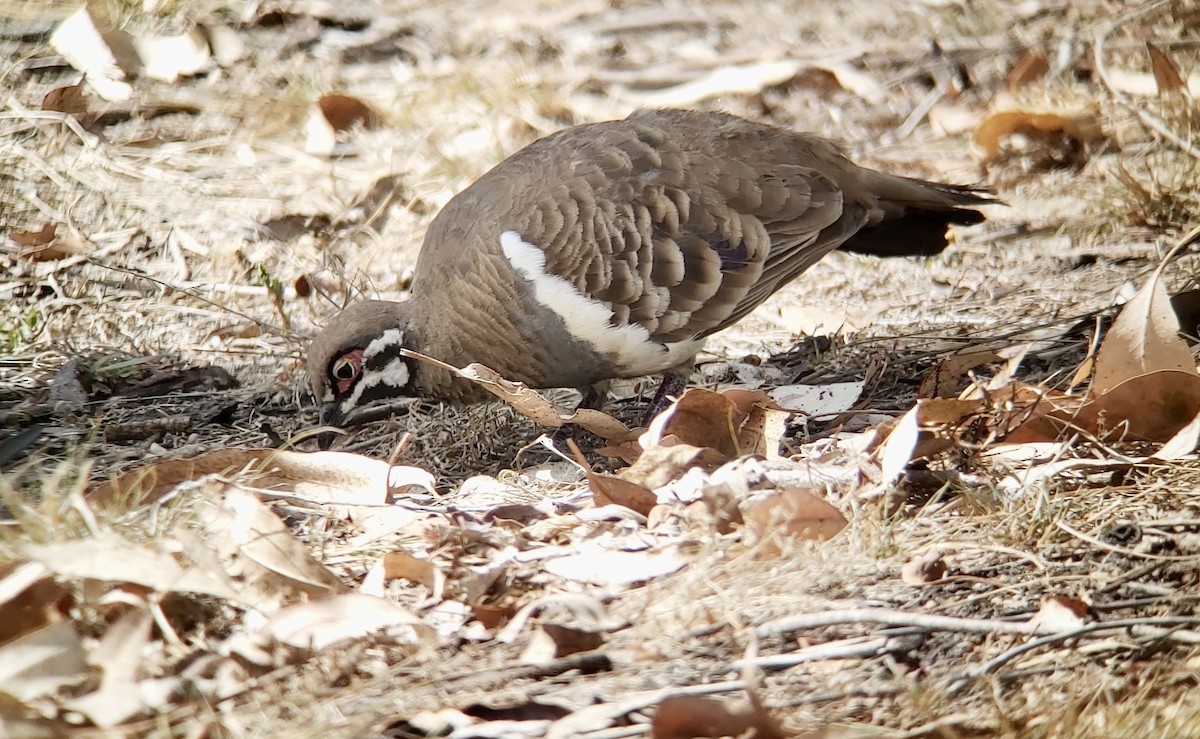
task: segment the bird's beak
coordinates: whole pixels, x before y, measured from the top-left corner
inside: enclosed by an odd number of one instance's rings
[[[414,404],[418,399],[414,397],[410,397],[383,404],[354,409],[349,415],[343,413],[337,402],[326,403],[319,409],[319,421],[321,426],[328,426],[340,428],[346,428],[383,420]],[[334,432],[325,432],[317,436],[319,446],[323,451],[329,448],[338,435]]]
[[[319,426],[326,426],[341,427],[345,419],[341,410],[336,402],[330,402],[321,406],[319,410]],[[317,437],[318,447],[322,450],[328,450],[338,435],[337,433],[330,431],[320,433]]]

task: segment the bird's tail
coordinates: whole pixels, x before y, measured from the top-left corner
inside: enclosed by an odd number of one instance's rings
[[[977,208],[999,202],[983,188],[943,184],[869,171],[867,186],[878,196],[879,208],[882,214],[877,221],[862,229],[838,248],[842,251],[883,257],[904,256],[926,256],[940,253],[948,246],[947,230],[950,225],[973,225],[985,221],[985,215]]]

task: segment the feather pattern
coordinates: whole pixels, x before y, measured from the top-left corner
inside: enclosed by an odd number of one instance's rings
[[[583,386],[616,376],[638,376],[688,365],[705,337],[732,324],[834,249],[887,256],[937,253],[946,247],[946,225],[977,223],[984,218],[976,209],[990,200],[973,189],[894,176],[857,167],[831,142],[718,113],[663,110],[637,112],[626,120],[573,127],[541,139],[507,159],[453,199],[432,222],[418,261],[410,299],[391,310],[386,323],[402,328],[412,348],[458,366],[480,361],[510,378],[538,387]],[[414,380],[417,392],[468,400],[471,390],[445,372],[421,366]],[[309,371],[327,373],[312,354],[337,356],[336,349],[313,345]]]

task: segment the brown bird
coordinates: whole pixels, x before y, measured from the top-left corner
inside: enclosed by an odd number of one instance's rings
[[[718,113],[647,109],[624,120],[574,126],[533,143],[501,163],[451,200],[432,222],[417,260],[410,298],[402,302],[364,301],[349,306],[330,321],[308,348],[307,372],[325,424],[351,424],[379,416],[367,407],[416,395],[468,402],[491,396],[442,369],[401,356],[399,349],[409,349],[460,367],[476,361],[528,386],[587,388],[608,379],[666,373],[663,386],[681,390],[705,338],[737,321],[834,249],[878,256],[934,255],[946,249],[948,224],[977,224],[985,218],[976,208],[993,201],[981,190],[896,176],[856,166],[832,141]]]

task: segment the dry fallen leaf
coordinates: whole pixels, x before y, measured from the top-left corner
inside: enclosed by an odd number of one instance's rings
[[[772,542],[772,554],[780,554],[783,550],[779,544],[783,541],[826,541],[846,527],[847,521],[840,511],[814,492],[803,488],[791,488],[772,492],[753,501],[743,515],[749,527],[760,541],[765,540]]]
[[[222,572],[209,571],[201,567],[182,565],[176,557],[151,543],[135,544],[108,532],[102,531],[92,538],[43,544],[28,544],[22,552],[29,559],[40,563],[60,577],[114,583],[131,583],[162,593],[192,593],[208,595],[240,602],[239,594]]]
[[[385,462],[346,452],[303,453],[273,449],[226,448],[186,459],[168,460],[137,468],[91,490],[88,494],[89,502],[103,504],[116,494],[144,504],[157,500],[181,483],[212,475],[241,476],[254,483],[257,489],[277,495],[316,502],[355,505],[384,505],[395,495],[415,485],[435,491],[433,476],[426,471],[416,467],[390,466]]]
[[[205,509],[208,535],[218,541],[218,550],[227,562],[227,570],[237,580],[244,583],[253,583],[258,589],[275,595],[282,601],[293,599],[302,593],[315,598],[346,592],[350,589],[326,567],[311,556],[305,546],[278,517],[252,493],[228,485],[224,491],[224,500],[219,509],[215,506]]]
[[[1187,87],[1179,67],[1171,57],[1155,45],[1147,41],[1146,46],[1151,62],[1151,68],[1159,95],[1170,93]]]
[[[61,22],[49,38],[50,45],[76,69],[84,73],[86,82],[103,99],[114,102],[128,100],[132,94],[132,88],[125,80],[125,68],[136,66],[137,62],[132,50],[131,38],[125,32],[110,29],[102,32],[93,18],[86,3]]]
[[[646,450],[632,466],[620,473],[621,479],[651,490],[662,487],[683,476],[689,470],[696,467],[711,472],[727,460],[716,450],[680,443],[667,446],[655,446]]]
[[[397,604],[385,599],[357,593],[348,593],[317,601],[286,607],[272,614],[262,628],[261,633],[266,634],[283,643],[297,648],[320,650],[341,642],[369,638],[384,638],[405,644],[431,643],[435,633],[416,616]]]
[[[1007,76],[1005,82],[1005,89],[1011,92],[1043,78],[1049,70],[1049,59],[1040,51],[1030,50],[1015,63]]]
[[[677,696],[666,698],[658,704],[652,723],[651,736],[655,739],[688,739],[706,737],[742,736],[755,725],[755,708],[747,699],[721,699],[705,696]]]
[[[178,36],[156,36],[134,37],[132,42],[142,66],[141,74],[149,78],[167,82],[174,82],[180,77],[195,75],[209,67],[211,62],[211,54],[208,40],[201,29],[195,28]]]
[[[1091,392],[1093,396],[1103,395],[1127,380],[1160,370],[1177,370],[1196,374],[1196,363],[1186,342],[1179,335],[1180,325],[1162,280],[1161,270],[1156,270],[1152,276],[1124,306],[1104,338],[1097,353],[1092,373],[1093,377]]]
[[[806,65],[796,60],[778,61],[732,65],[715,69],[696,79],[677,85],[649,92],[639,92],[627,91],[619,94],[643,106],[648,107],[685,107],[718,95],[757,93],[767,87],[784,83],[792,79]]]
[[[143,652],[150,640],[153,617],[147,607],[132,608],[110,626],[88,657],[88,663],[102,671],[100,685],[97,690],[71,700],[66,705],[71,709],[84,714],[100,728],[111,728],[123,723],[147,708],[138,684],[138,672],[144,661]]]
[[[306,138],[305,151],[310,154],[327,156],[333,153],[337,139],[337,134],[348,130],[356,125],[360,125],[368,130],[378,128],[380,123],[379,115],[368,105],[357,98],[345,94],[334,93],[323,96],[316,102],[306,125]]]
[[[732,399],[724,394],[702,388],[689,388],[666,410],[655,418],[641,440],[643,447],[648,448],[661,444],[665,437],[674,437],[680,442],[694,446],[712,448],[728,458],[739,456],[742,450],[739,440],[739,428],[745,417]]]
[[[526,647],[522,652],[519,661],[524,664],[544,665],[568,655],[597,649],[604,644],[604,636],[600,631],[553,623],[540,623],[534,630]]]
[[[359,590],[363,593],[380,597],[384,595],[384,582],[394,579],[403,579],[423,585],[429,592],[428,603],[434,603],[442,601],[446,579],[442,571],[430,561],[403,551],[393,551],[385,554],[372,566]]]
[[[0,647],[0,694],[6,694],[21,701],[26,702],[54,692],[66,685],[82,681],[89,675],[84,647],[71,622],[62,621],[27,634]]]
[[[982,401],[949,399],[922,399],[899,419],[884,442],[879,453],[881,463],[883,484],[887,485],[897,481],[912,460],[931,455],[951,447],[955,441],[948,430],[958,426],[971,416],[980,412],[983,407]]]
[[[972,349],[952,355],[941,360],[924,376],[918,389],[918,396],[922,398],[956,398],[971,382],[967,375],[968,371],[980,366],[1000,361],[1001,357],[989,349]]]
[[[620,586],[651,580],[674,572],[682,568],[688,561],[676,547],[657,548],[640,551],[612,551],[595,544],[583,544],[577,547],[574,554],[547,560],[543,566],[547,572],[568,580],[606,586]]]
[[[866,381],[850,381],[817,385],[788,385],[778,386],[768,391],[770,397],[780,409],[812,416],[830,416],[846,412],[855,406],[866,385]]]
[[[60,619],[71,602],[70,592],[51,578],[48,568],[38,562],[21,562],[0,566],[0,645]]]
[[[479,364],[472,364],[460,370],[439,362],[434,363],[476,383],[510,405],[516,410],[543,427],[556,428],[566,424],[574,424],[610,442],[622,442],[631,438],[631,432],[624,424],[606,413],[591,409],[580,409],[568,416],[560,415],[554,404],[538,393],[520,383],[510,382],[491,369]],[[428,357],[412,354],[416,359],[430,361]]]
[[[933,550],[907,561],[901,568],[901,578],[904,583],[912,585],[923,585],[941,580],[945,575],[947,565],[940,552]]]
[[[993,162],[999,157],[1002,145],[1007,137],[1018,134],[1045,139],[1056,136],[1065,136],[1081,144],[1086,144],[1100,139],[1104,136],[1097,115],[1087,111],[1041,111],[1018,109],[994,112],[982,121],[975,130],[974,139],[983,152],[984,162]]]
[[[1165,461],[1179,460],[1192,455],[1200,444],[1200,412],[1192,420],[1180,429],[1177,433],[1164,443],[1162,447],[1152,455],[1153,458]]]
[[[1053,633],[1073,630],[1082,626],[1087,622],[1090,609],[1088,605],[1079,599],[1060,595],[1054,595],[1045,597],[1038,612],[1030,619],[1030,623],[1038,625],[1045,633]]]
[[[1126,433],[1141,440],[1166,442],[1188,425],[1200,410],[1200,377],[1194,371],[1176,370],[1160,370],[1130,378],[1085,404],[1073,419],[1076,424],[1093,433],[1108,435],[1114,431]]]

